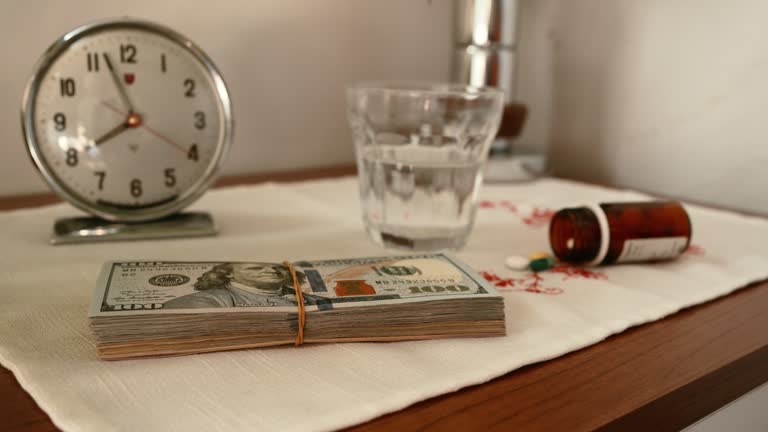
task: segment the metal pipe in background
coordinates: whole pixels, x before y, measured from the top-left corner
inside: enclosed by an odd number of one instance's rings
[[[514,95],[516,45],[517,37],[517,20],[518,0],[457,0],[456,38],[455,43],[453,79],[459,82],[480,86],[490,85],[504,90],[507,102],[512,102]]]
[[[454,81],[470,85],[499,87],[504,90],[506,104],[501,127],[491,149],[491,156],[485,171],[486,179],[492,181],[518,181],[536,178],[545,171],[547,159],[546,154],[529,152],[522,154],[515,149],[514,140],[521,132],[527,116],[527,108],[522,104],[515,102],[516,92],[518,35],[519,0],[455,0],[456,9],[455,40],[452,77]]]

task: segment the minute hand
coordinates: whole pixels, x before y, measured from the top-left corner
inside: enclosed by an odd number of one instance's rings
[[[104,52],[104,57],[105,57],[110,74],[124,104],[129,113],[133,113],[135,112],[127,93],[119,78],[111,60],[108,54]]]

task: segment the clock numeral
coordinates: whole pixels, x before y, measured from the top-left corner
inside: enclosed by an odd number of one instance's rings
[[[130,192],[132,196],[137,198],[141,196],[143,192],[142,188],[142,184],[140,179],[133,179],[130,184]]]
[[[98,177],[98,190],[103,190],[104,178],[105,180],[106,172],[104,171],[96,171],[95,170],[94,175]]]
[[[69,148],[66,152],[66,157],[65,161],[67,165],[73,167],[77,165],[78,163],[78,155],[77,150],[73,148]]]
[[[129,63],[136,64],[136,56],[137,50],[135,45],[131,44],[120,44],[120,58],[122,63]]]
[[[66,128],[66,117],[63,113],[59,112],[53,116],[53,119],[55,124],[54,126],[55,130],[60,131],[64,131]]]
[[[163,54],[161,54],[161,70],[164,74],[165,73],[167,69],[166,64],[166,56],[163,52]]]
[[[74,79],[70,78],[60,78],[60,89],[62,97],[71,97],[75,96],[76,89],[75,88],[75,83]]]
[[[195,120],[194,125],[195,127],[200,130],[204,129],[206,125],[205,118],[205,113],[201,111],[198,111],[194,113],[194,116]]]
[[[176,185],[176,181],[175,170],[174,168],[168,168],[166,169],[165,170],[165,185],[168,187],[172,187]]]
[[[199,158],[198,153],[198,149],[197,144],[192,144],[188,152],[188,159],[196,161],[198,161]]]
[[[184,87],[186,88],[185,95],[187,97],[192,98],[190,97],[195,97],[195,82],[192,78],[188,78],[184,80]]]
[[[88,72],[98,72],[100,68],[99,59],[99,54],[97,53],[86,53],[87,57],[87,68]]]

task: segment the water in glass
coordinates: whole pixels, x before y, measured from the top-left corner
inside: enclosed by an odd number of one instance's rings
[[[368,233],[375,242],[386,247],[425,251],[461,249],[465,244],[473,226],[478,193],[482,180],[482,166],[487,157],[490,144],[498,128],[502,102],[501,92],[491,89],[480,89],[451,86],[375,86],[356,86],[348,91],[349,117],[355,143],[363,218]]]

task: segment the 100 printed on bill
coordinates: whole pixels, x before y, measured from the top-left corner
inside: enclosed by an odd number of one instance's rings
[[[105,263],[101,273],[90,313],[91,317],[129,314],[204,312],[208,310],[220,312],[222,307],[238,310],[286,312],[296,310],[297,304],[294,280],[287,266],[279,263],[251,262],[207,262],[118,261]],[[485,280],[464,264],[444,254],[424,254],[420,255],[293,262],[307,311],[321,311],[349,307],[475,297],[494,297],[500,295]]]

